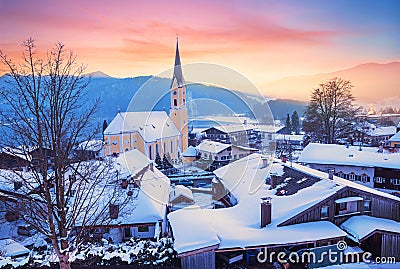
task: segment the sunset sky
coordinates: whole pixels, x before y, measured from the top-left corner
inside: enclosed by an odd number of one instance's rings
[[[173,65],[176,35],[179,35],[180,48],[182,63],[209,62],[227,66],[236,70],[248,78],[261,90],[267,82],[288,76],[303,75],[334,71],[369,62],[385,63],[400,60],[400,1],[337,0],[333,1],[263,1],[259,0],[247,1],[139,1],[125,0],[121,1],[101,0],[94,1],[18,0],[0,0],[0,49],[11,57],[19,56],[22,50],[20,44],[25,38],[32,37],[37,41],[38,50],[46,51],[59,40],[78,54],[79,61],[87,64],[89,72],[99,70],[116,77],[129,77],[141,75],[156,75]],[[277,92],[271,92],[271,96],[277,96]]]

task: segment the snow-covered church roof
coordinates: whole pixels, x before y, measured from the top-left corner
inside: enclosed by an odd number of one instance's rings
[[[114,135],[122,133],[138,132],[145,142],[150,142],[165,138],[178,136],[181,134],[165,111],[146,111],[144,112],[119,112],[116,116],[108,126],[104,132],[105,135]]]

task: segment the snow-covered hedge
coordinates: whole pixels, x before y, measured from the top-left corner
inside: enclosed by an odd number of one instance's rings
[[[175,254],[172,245],[172,240],[168,238],[163,238],[156,242],[148,240],[131,239],[130,241],[118,244],[113,244],[104,239],[100,243],[92,244],[91,243],[81,246],[71,254],[70,259],[71,263],[82,266],[97,265],[119,265],[126,264],[149,265],[167,265],[171,264]],[[50,248],[45,250],[42,248],[33,250],[28,258],[18,260],[14,260],[9,258],[0,257],[0,268],[36,268],[50,266],[50,262],[57,262],[57,258]]]

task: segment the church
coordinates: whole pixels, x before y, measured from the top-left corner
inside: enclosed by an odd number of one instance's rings
[[[169,155],[173,159],[177,159],[188,146],[188,119],[186,103],[186,84],[183,75],[180,58],[178,40],[177,38],[174,70],[170,88],[171,106],[169,115],[164,111],[126,112],[119,112],[108,126],[104,132],[105,152],[106,155],[117,155],[123,152],[135,149],[139,150],[151,160],[154,160],[158,153],[161,158],[165,155]]]

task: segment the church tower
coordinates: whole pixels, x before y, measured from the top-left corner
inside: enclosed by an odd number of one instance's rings
[[[179,52],[178,41],[177,37],[174,71],[170,87],[171,97],[171,102],[170,117],[182,135],[182,139],[180,143],[181,149],[181,153],[187,149],[188,145],[188,120],[186,102],[186,84],[183,75],[180,58]]]

